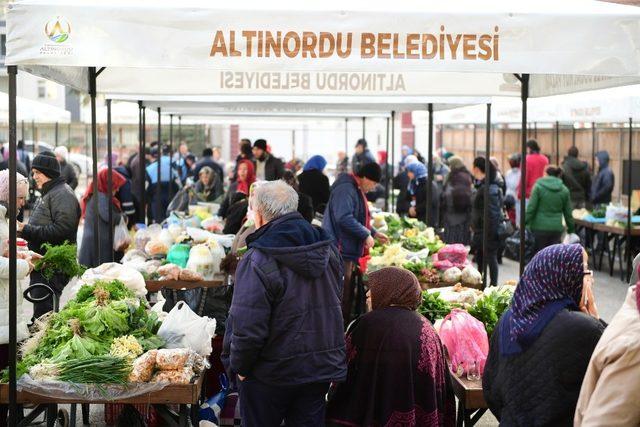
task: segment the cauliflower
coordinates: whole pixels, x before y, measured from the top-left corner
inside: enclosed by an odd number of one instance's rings
[[[124,358],[130,361],[132,361],[137,357],[143,353],[143,348],[139,343],[136,338],[131,335],[126,335],[114,339],[110,349],[110,354],[111,356]]]

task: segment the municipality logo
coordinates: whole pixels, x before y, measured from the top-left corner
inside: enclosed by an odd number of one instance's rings
[[[51,41],[59,44],[63,43],[68,40],[71,30],[70,25],[67,20],[62,17],[58,17],[51,20],[45,24],[45,33]]]

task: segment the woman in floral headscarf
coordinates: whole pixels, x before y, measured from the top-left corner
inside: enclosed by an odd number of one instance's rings
[[[545,426],[571,426],[581,385],[592,353],[604,329],[604,324],[599,321],[592,290],[593,276],[588,267],[588,257],[581,245],[554,245],[541,250],[528,265],[517,287],[510,307],[501,318],[491,339],[490,351],[483,376],[483,387],[485,399],[489,407],[502,425],[530,425]]]
[[[338,385],[329,402],[327,409],[327,421],[329,425],[354,426],[451,426],[455,423],[455,401],[449,384],[445,358],[440,340],[429,321],[415,311],[421,301],[421,290],[418,280],[412,272],[396,267],[387,267],[370,274],[368,280],[370,303],[372,311],[361,317],[350,326],[346,337],[348,372],[346,381]]]

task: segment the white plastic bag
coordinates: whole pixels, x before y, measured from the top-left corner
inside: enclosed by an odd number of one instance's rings
[[[164,339],[166,343],[165,348],[190,348],[199,354],[204,357],[208,357],[212,351],[211,339],[215,336],[216,321],[207,317],[200,317],[190,309],[188,305],[180,300],[173,308],[166,317],[158,331],[158,335]]]
[[[131,239],[124,216],[122,216],[118,225],[115,226],[114,230],[113,245],[113,249],[118,252],[124,251],[128,248],[131,243]]]
[[[146,286],[144,278],[140,272],[133,268],[122,265],[118,263],[105,263],[95,268],[86,270],[78,282],[78,288],[84,284],[93,285],[96,280],[104,280],[108,281],[116,279],[121,281],[125,286],[134,292],[137,297],[144,297],[147,293]]]

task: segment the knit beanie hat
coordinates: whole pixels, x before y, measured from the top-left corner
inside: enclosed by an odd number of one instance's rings
[[[4,170],[0,171],[0,202],[9,202],[9,178],[10,176],[8,168]],[[20,174],[16,172],[17,197],[28,197],[29,184],[28,179]]]
[[[368,163],[361,167],[357,175],[361,178],[366,178],[377,183],[379,183],[381,179],[382,172],[381,171],[381,167],[376,163]]]
[[[263,151],[267,151],[267,144],[266,140],[263,139],[259,139],[254,142],[253,147],[256,148],[262,149]]]
[[[32,164],[32,169],[35,169],[42,173],[46,176],[50,178],[56,178],[60,176],[60,166],[54,154],[50,151],[45,151],[40,153],[33,159]]]

